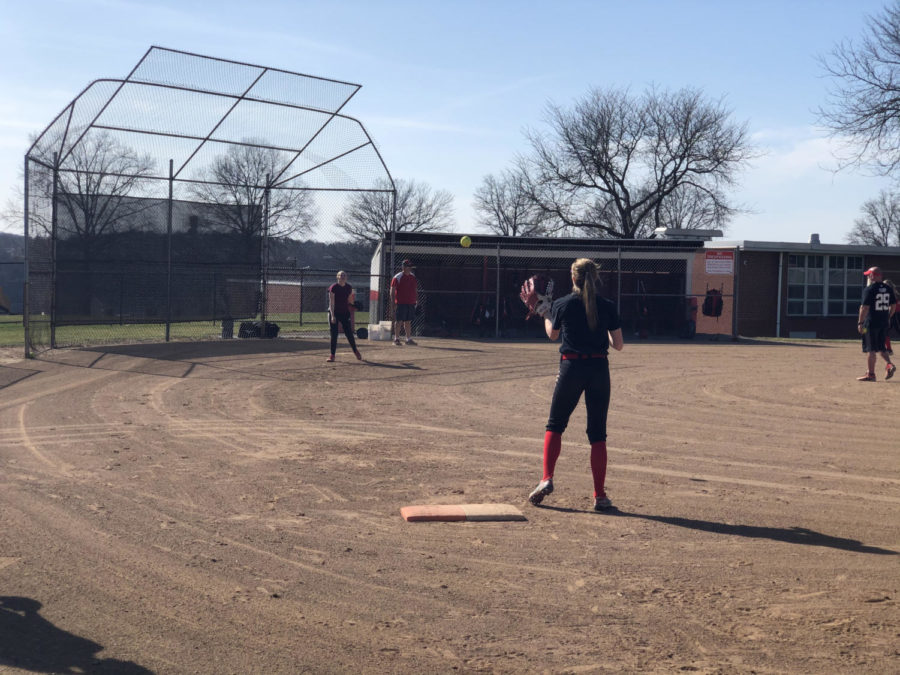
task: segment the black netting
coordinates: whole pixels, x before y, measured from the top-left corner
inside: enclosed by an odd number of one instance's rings
[[[28,153],[26,173],[26,231],[29,263],[26,320],[29,349],[123,338],[111,327],[165,323],[167,340],[172,323],[262,321],[271,314],[290,324],[295,308],[268,307],[269,299],[286,294],[282,286],[297,284],[308,307],[315,294],[315,273],[300,273],[297,279],[273,277],[278,261],[270,259],[269,248],[282,240],[333,242],[341,237],[340,218],[355,192],[393,192],[393,182],[363,124],[341,112],[360,85],[154,47],[149,50],[127,78],[99,80],[89,85],[39,136]],[[297,330],[318,322],[320,311],[307,316],[297,307]],[[188,334],[203,338],[210,333],[208,326]]]
[[[378,264],[381,271],[373,281],[377,300],[372,309],[373,321],[393,318],[389,294],[390,280],[405,258],[414,262],[420,301],[413,326],[415,334],[476,337],[536,338],[544,336],[543,322],[535,318],[526,319],[527,311],[518,294],[525,279],[539,273],[554,280],[555,298],[571,291],[570,265],[578,257],[588,257],[600,263],[601,294],[616,303],[622,318],[624,334],[640,338],[663,337],[691,337],[699,331],[715,334],[732,332],[730,309],[733,298],[730,279],[727,288],[722,286],[723,309],[717,316],[705,317],[698,312],[708,286],[719,282],[696,271],[696,264],[704,249],[697,242],[534,239],[523,240],[498,237],[477,237],[471,246],[463,249],[455,235],[430,235],[397,234],[392,256],[390,240],[382,242]]]

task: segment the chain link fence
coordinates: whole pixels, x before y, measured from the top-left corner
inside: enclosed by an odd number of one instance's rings
[[[2,261],[0,265],[0,315],[10,315],[11,321],[17,318],[20,320],[23,313],[24,297],[25,266],[23,261]]]
[[[313,302],[318,275],[281,270],[269,255],[275,241],[307,238],[326,243],[341,239],[339,221],[356,195],[373,192],[394,196],[393,182],[378,151],[362,124],[341,112],[360,85],[156,47],[152,47],[125,78],[94,81],[42,132],[27,154],[25,164],[25,219],[27,279],[24,307],[27,351],[97,342],[141,339],[206,338],[230,323],[258,322],[261,335],[266,321],[297,313],[296,332],[303,332],[316,322],[300,306]],[[304,290],[299,308],[268,307],[270,295],[277,305],[291,283]]]
[[[703,243],[655,240],[630,241],[569,239],[514,239],[488,236],[478,237],[468,249],[461,246],[457,235],[421,235],[396,233],[392,249],[389,239],[381,244],[372,263],[372,321],[391,320],[392,310],[389,293],[390,281],[405,258],[414,264],[419,298],[413,329],[416,335],[458,337],[544,338],[543,323],[535,318],[526,319],[527,311],[519,296],[522,283],[531,276],[540,273],[554,280],[554,298],[571,291],[570,267],[575,258],[588,257],[600,263],[601,295],[615,302],[622,318],[624,335],[639,338],[692,338],[699,333],[712,336],[733,335],[733,275],[708,275],[703,268]]]

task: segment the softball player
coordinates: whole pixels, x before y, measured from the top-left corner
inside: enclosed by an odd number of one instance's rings
[[[325,361],[334,362],[335,358],[339,326],[341,327],[357,359],[363,360],[356,344],[351,324],[351,314],[350,307],[354,301],[355,295],[353,288],[347,281],[348,275],[343,269],[336,274],[337,282],[328,287],[328,295],[329,303],[328,312],[331,338],[330,347],[330,355]]]
[[[896,367],[891,361],[886,342],[892,316],[897,299],[892,289],[882,281],[882,274],[879,267],[871,267],[863,273],[868,279],[867,286],[864,292],[859,312],[858,331],[862,337],[862,351],[867,354],[867,374],[856,379],[860,381],[876,381],[875,366],[878,353],[886,362],[886,370],[885,379],[890,379],[894,374]]]
[[[614,303],[597,296],[598,268],[594,261],[582,257],[571,265],[572,293],[556,300],[548,313],[544,315],[545,331],[550,340],[561,338],[559,371],[552,399],[544,440],[542,480],[529,496],[531,503],[537,505],[555,489],[552,481],[555,465],[561,451],[561,437],[580,398],[584,394],[587,417],[587,434],[590,445],[590,459],[594,488],[594,510],[603,511],[613,507],[604,488],[607,460],[607,416],[610,398],[610,377],[607,356],[610,345],[619,352],[624,347],[620,318]]]

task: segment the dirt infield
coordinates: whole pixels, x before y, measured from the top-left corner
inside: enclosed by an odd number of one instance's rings
[[[0,378],[0,672],[181,673],[426,673],[441,672],[666,673],[897,673],[900,665],[900,380],[856,383],[865,363],[856,343],[631,343],[611,357],[613,396],[609,430],[611,515],[593,513],[583,408],[564,437],[554,492],[539,509],[524,500],[540,477],[541,440],[558,361],[550,344],[424,340],[416,347],[363,343],[367,363],[357,363],[345,348],[326,366],[326,343],[284,340],[136,346],[53,352],[30,362],[6,352]],[[423,504],[504,503],[520,507],[527,522],[407,523],[400,516],[401,506]]]

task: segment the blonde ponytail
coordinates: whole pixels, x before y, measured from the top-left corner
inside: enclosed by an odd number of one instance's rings
[[[585,258],[579,258],[571,265],[571,273],[574,283],[573,291],[580,296],[584,305],[589,328],[592,332],[596,330],[598,322],[596,286],[599,270],[597,264],[592,260]]]

